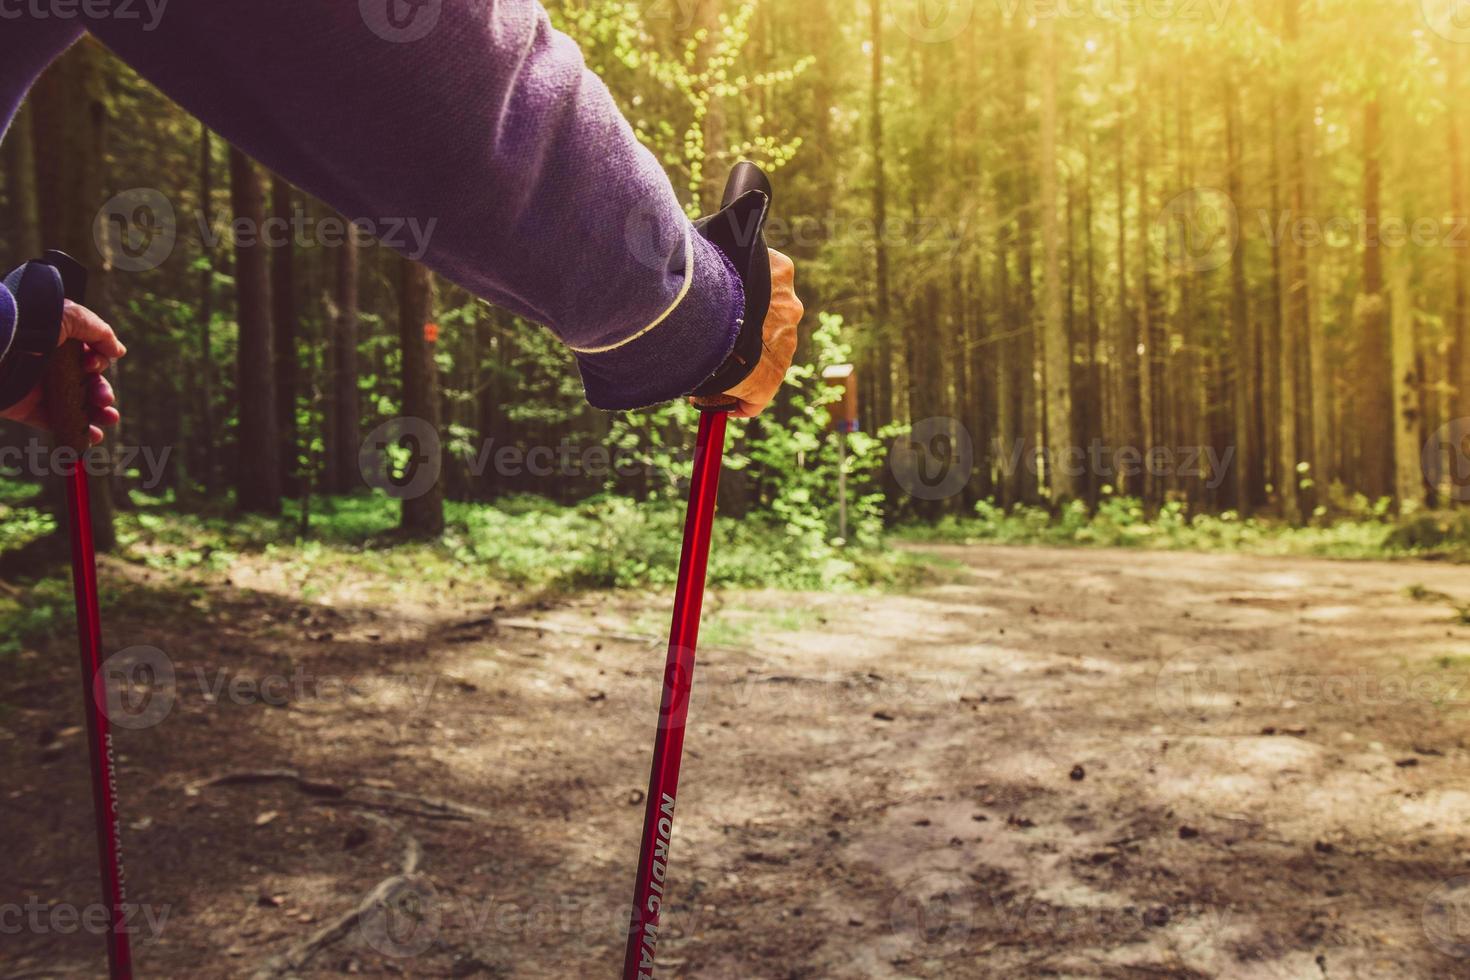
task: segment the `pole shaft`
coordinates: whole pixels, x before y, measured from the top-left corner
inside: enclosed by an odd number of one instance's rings
[[[129,936],[126,930],[126,889],[120,849],[120,822],[117,808],[115,754],[109,721],[105,709],[108,694],[106,677],[101,668],[100,604],[98,599],[95,554],[91,523],[88,478],[85,467],[77,463],[66,476],[74,592],[82,678],[83,701],[88,737],[95,827],[98,846],[99,871],[109,912],[107,945],[112,980],[132,980],[132,961]]]
[[[696,444],[683,543],[646,806],[643,832],[623,974],[624,980],[648,980],[652,978],[661,912],[666,897],[667,865],[706,574],[709,548],[722,462],[727,416],[723,411],[702,413]]]

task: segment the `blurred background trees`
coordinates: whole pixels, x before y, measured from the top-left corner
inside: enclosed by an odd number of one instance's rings
[[[824,340],[803,340],[801,370],[847,355],[858,364],[863,433],[900,436],[913,422],[939,416],[972,441],[976,465],[961,494],[925,503],[881,477],[881,444],[860,445],[855,461],[874,521],[969,511],[978,501],[1048,506],[1124,494],[1197,512],[1263,513],[1294,521],[1453,502],[1420,465],[1425,440],[1470,411],[1470,234],[1465,222],[1466,38],[1436,0],[1354,0],[936,3],[919,0],[654,0],[550,0],[553,19],[579,40],[693,215],[713,207],[727,166],[746,156],[775,171],[779,197],[771,243],[797,258],[800,289]],[[46,244],[82,252],[97,272],[96,303],[133,350],[118,380],[127,444],[175,447],[164,485],[147,491],[171,507],[280,511],[284,500],[361,491],[358,450],[368,430],[403,413],[430,420],[442,439],[442,494],[459,501],[530,492],[568,503],[598,492],[667,497],[692,425],[686,405],[611,417],[585,407],[570,358],[543,330],[478,300],[374,243],[307,234],[277,248],[231,241],[234,219],[343,220],[230,149],[90,40],[55,64],[4,141],[0,252],[16,264]],[[813,375],[802,389],[739,434],[736,453],[727,506],[784,512],[800,499],[821,510],[835,451]],[[610,445],[645,465],[626,474],[504,473],[475,464],[484,445],[560,445]],[[444,524],[439,496],[405,503],[403,532],[433,536]],[[137,201],[113,234],[94,234],[103,204],[126,191]],[[140,495],[127,475],[111,487],[121,507]],[[1172,465],[1116,471],[1163,449]],[[173,243],[163,262],[144,261],[159,235]],[[1071,449],[1080,470],[1046,464]]]

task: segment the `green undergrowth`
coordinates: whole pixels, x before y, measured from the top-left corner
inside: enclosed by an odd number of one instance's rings
[[[441,540],[429,543],[404,540],[397,532],[398,503],[378,495],[313,500],[309,536],[299,538],[299,514],[293,505],[281,519],[231,515],[205,516],[179,513],[157,505],[118,515],[118,531],[124,557],[158,568],[227,568],[238,553],[265,553],[284,562],[349,563],[427,582],[458,577],[473,569],[508,585],[571,590],[671,586],[675,580],[682,541],[683,506],[658,502],[642,503],[608,494],[567,507],[533,496],[508,497],[491,504],[445,503],[446,530]],[[758,518],[717,520],[707,573],[711,586],[838,590],[874,587],[903,587],[927,580],[928,561],[875,548],[842,547],[813,532]]]
[[[1094,546],[1168,550],[1216,551],[1279,556],[1312,556],[1351,559],[1415,558],[1470,562],[1470,514],[1455,512],[1425,512],[1398,520],[1375,516],[1360,516],[1296,526],[1266,518],[1243,518],[1234,512],[1190,515],[1182,504],[1170,503],[1151,511],[1135,498],[1113,497],[1102,500],[1094,513],[1078,501],[1054,514],[1044,508],[1021,506],[1005,509],[984,500],[975,506],[973,516],[947,516],[932,524],[903,526],[894,533],[895,539],[919,542]]]
[[[313,601],[334,583],[349,577],[370,591],[419,595],[458,593],[491,599],[502,589],[525,593],[672,587],[676,577],[682,541],[682,507],[609,496],[593,498],[574,506],[561,506],[536,497],[511,497],[492,504],[446,503],[446,533],[433,542],[406,540],[398,531],[398,504],[388,498],[366,495],[313,500],[309,536],[299,536],[299,513],[293,505],[278,519],[250,515],[181,513],[165,500],[140,499],[136,508],[116,513],[117,559],[155,573],[149,587],[120,587],[103,576],[103,605],[113,612],[166,620],[172,613],[162,605],[208,607],[212,588],[239,586],[237,566],[243,561],[288,587],[301,601]],[[707,578],[712,588],[767,588],[832,591],[904,588],[936,580],[946,563],[921,556],[861,547],[844,547],[769,520],[717,520]],[[0,657],[7,661],[73,628],[70,580],[65,568],[52,566],[40,577],[15,579],[0,595]],[[28,507],[32,500],[2,505]]]

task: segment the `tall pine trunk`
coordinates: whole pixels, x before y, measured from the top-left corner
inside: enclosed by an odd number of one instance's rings
[[[259,171],[244,153],[232,146],[230,151],[231,197],[237,226],[246,231],[235,240],[238,339],[237,390],[239,406],[239,442],[235,473],[237,505],[242,511],[275,514],[281,511],[281,490],[275,394],[269,270],[266,247],[262,238],[265,219],[264,188]]]
[[[286,223],[285,241],[271,243],[271,298],[276,416],[280,440],[279,462],[282,486],[288,494],[299,492],[300,468],[296,408],[298,383],[297,320],[293,223],[293,197],[291,185],[278,176],[272,176],[272,213],[274,218]]]
[[[1365,241],[1361,291],[1354,304],[1354,333],[1357,338],[1354,379],[1357,484],[1362,493],[1374,500],[1396,492],[1391,474],[1393,455],[1393,419],[1388,302],[1385,291],[1381,233],[1375,232]],[[1382,229],[1382,109],[1375,96],[1363,108],[1364,220],[1367,229]]]
[[[1453,390],[1453,412],[1456,417],[1470,416],[1470,247],[1465,247],[1466,224],[1470,219],[1466,206],[1465,168],[1462,123],[1463,102],[1461,88],[1462,44],[1444,45],[1447,71],[1447,114],[1446,125],[1449,155],[1449,179],[1452,226],[1451,234],[1462,246],[1452,250],[1453,272],[1452,286],[1453,298],[1450,322],[1449,380]]]
[[[1230,318],[1232,379],[1231,398],[1233,436],[1235,453],[1232,463],[1234,480],[1235,508],[1242,516],[1251,514],[1253,505],[1250,467],[1257,451],[1251,414],[1258,396],[1254,383],[1257,357],[1250,322],[1243,240],[1236,240],[1230,256]],[[1227,156],[1227,186],[1230,199],[1238,209],[1243,199],[1243,183],[1239,104],[1234,77],[1229,77],[1224,84]]]
[[[5,138],[3,148],[8,182],[9,212],[5,233],[18,261],[39,256],[44,247],[41,241],[40,218],[37,197],[35,147],[33,136],[31,110],[29,103],[24,103],[20,108]]]
[[[1301,512],[1298,490],[1298,364],[1307,303],[1304,249],[1289,232],[1277,243],[1282,254],[1283,284],[1281,296],[1280,378],[1278,424],[1280,430],[1278,499],[1282,517],[1290,523],[1300,522]],[[1287,150],[1281,155],[1286,169],[1285,196],[1289,228],[1304,218],[1300,163],[1302,116],[1302,101],[1297,61],[1298,23],[1300,0],[1284,0],[1282,35],[1290,65],[1285,97]]]
[[[217,478],[216,449],[219,434],[215,429],[213,406],[214,382],[217,373],[212,350],[212,323],[215,311],[215,249],[207,242],[201,242],[199,325],[198,329],[199,387],[198,399],[199,407],[199,480],[208,497],[213,497],[218,488]],[[213,212],[214,180],[214,161],[210,130],[201,122],[200,129],[199,172],[201,214],[208,216]]]
[[[872,206],[875,240],[874,251],[875,325],[877,336],[877,354],[875,395],[877,402],[873,431],[893,418],[893,348],[891,330],[891,302],[889,290],[889,261],[886,238],[887,216],[887,193],[884,150],[883,86],[884,82],[883,11],[882,0],[870,0],[872,50],[870,72],[870,142],[873,171],[873,189]]]
[[[330,400],[332,404],[332,438],[335,449],[330,485],[335,493],[349,493],[362,483],[358,460],[361,420],[358,384],[359,279],[360,253],[356,230],[351,227],[336,255],[336,317],[334,325],[333,364]]]
[[[1137,345],[1132,314],[1129,307],[1130,287],[1128,278],[1127,149],[1126,104],[1122,86],[1123,76],[1122,32],[1120,28],[1114,38],[1114,83],[1116,87],[1114,149],[1114,193],[1116,200],[1116,307],[1110,371],[1114,428],[1110,434],[1119,446],[1137,445],[1139,424],[1132,380]],[[1115,477],[1117,491],[1121,493],[1139,493],[1141,486],[1140,480],[1119,472]]]
[[[1070,453],[1072,446],[1071,391],[1071,351],[1063,309],[1057,201],[1057,82],[1055,26],[1053,17],[1042,20],[1042,90],[1040,131],[1040,205],[1044,260],[1042,347],[1045,385],[1045,433],[1048,465],[1047,475],[1053,506],[1060,505],[1078,496],[1077,477],[1071,466]]]
[[[425,420],[436,433],[440,431],[440,410],[432,345],[426,340],[425,329],[432,312],[432,288],[430,271],[425,267],[405,258],[399,258],[399,322],[402,362],[403,413],[406,417]],[[444,528],[442,479],[435,479],[422,494],[406,496],[402,502],[400,527],[408,536],[425,538],[438,537]]]
[[[1392,374],[1393,382],[1393,438],[1395,493],[1400,514],[1410,514],[1422,507],[1425,496],[1420,454],[1422,434],[1421,426],[1420,373],[1416,355],[1416,335],[1414,305],[1410,284],[1410,262],[1402,249],[1395,249],[1390,257],[1389,276]]]

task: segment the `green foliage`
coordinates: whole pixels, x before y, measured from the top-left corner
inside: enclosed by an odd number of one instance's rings
[[[532,495],[509,496],[492,505],[454,502],[446,504],[446,531],[440,543],[407,545],[397,540],[398,503],[381,494],[313,499],[312,541],[301,542],[292,535],[297,519],[292,502],[281,520],[175,514],[157,505],[118,515],[122,558],[159,569],[225,572],[240,553],[265,553],[284,567],[297,563],[321,572],[364,562],[379,570],[394,569],[421,581],[463,579],[466,575],[515,585],[559,589],[667,587],[675,581],[682,539],[683,503],[656,497],[642,503],[607,493],[566,508]],[[708,579],[711,586],[835,589],[911,584],[924,579],[923,562],[870,548],[840,547],[813,533],[797,533],[764,515],[716,522]]]
[[[832,538],[838,526],[839,435],[831,430],[831,417],[826,407],[840,398],[840,390],[822,381],[822,370],[830,365],[848,362],[852,357],[851,344],[844,337],[842,317],[822,312],[812,339],[816,362],[794,365],[788,372],[783,416],[773,425],[759,425],[754,433],[747,433],[743,447],[758,486],[763,509],[783,524],[790,536],[807,539],[810,547]],[[858,544],[871,547],[879,544],[883,526],[883,499],[877,479],[886,459],[882,442],[865,433],[851,433],[847,438],[845,465],[849,498],[849,536]]]
[[[1233,551],[1267,555],[1311,555],[1342,558],[1447,557],[1470,561],[1470,533],[1454,541],[1443,538],[1435,549],[1406,544],[1399,538],[1402,529],[1381,521],[1352,519],[1326,526],[1295,527],[1276,521],[1254,518],[1242,519],[1231,510],[1220,514],[1189,514],[1183,505],[1173,501],[1151,511],[1135,497],[1105,497],[1093,513],[1081,502],[1073,502],[1054,515],[1045,509],[1021,505],[1006,510],[987,500],[976,504],[974,518],[945,517],[932,526],[908,525],[896,532],[899,538],[920,541],[1103,546],[1167,550]]]
[[[756,69],[747,55],[757,4],[743,0],[708,25],[678,24],[678,34],[671,44],[659,35],[660,19],[692,17],[697,11],[679,2],[649,6],[618,0],[564,0],[559,4],[549,4],[555,24],[581,43],[588,63],[605,79],[627,115],[639,140],[649,147],[664,166],[682,177],[674,185],[686,192],[686,205],[691,217],[713,202],[704,198],[719,170],[742,158],[755,159],[772,172],[789,163],[802,143],[801,137],[782,137],[762,108],[773,90],[786,89],[814,64],[813,56],[800,57],[781,67]],[[709,125],[712,118],[740,117],[739,132],[753,134],[747,138],[726,136],[723,128]],[[709,134],[726,139],[724,145],[708,145]]]
[[[74,623],[70,579],[59,575],[32,582],[21,596],[6,596],[0,599],[0,656],[9,658],[43,638]]]
[[[755,507],[799,547],[815,551],[831,546],[838,531],[839,435],[832,430],[828,406],[840,393],[821,379],[822,368],[851,359],[851,349],[841,316],[822,313],[811,339],[816,361],[792,365],[779,407],[771,410],[772,419],[731,420],[727,434],[726,468],[745,472],[754,491]],[[697,420],[697,411],[682,401],[647,412],[615,417],[610,441],[649,472],[648,494],[670,503],[681,500],[693,465],[687,451]],[[849,501],[849,537],[864,548],[879,545],[884,517],[879,475],[885,462],[884,444],[869,434],[855,433],[848,435],[846,461]],[[618,481],[609,479],[609,491]]]
[[[0,552],[18,548],[53,531],[56,526],[55,519],[42,504],[38,487],[34,483],[0,479]]]

